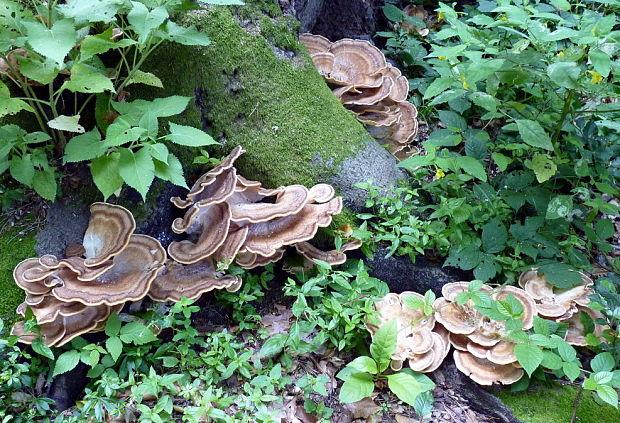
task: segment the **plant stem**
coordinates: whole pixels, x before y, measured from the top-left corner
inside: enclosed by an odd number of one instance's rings
[[[620,112],[620,109],[611,109],[609,110],[585,110],[571,111],[570,114],[584,114],[593,113],[591,114],[598,113],[613,113]]]
[[[570,104],[571,104],[574,92],[573,90],[569,90],[565,98],[563,107],[558,124],[552,138],[552,142],[555,154],[560,157],[560,151],[557,145],[557,141],[558,141],[563,125],[570,110]]]
[[[569,423],[575,423],[576,416],[578,407],[583,393],[583,386],[580,386],[578,393],[573,403],[572,411],[571,416]]]

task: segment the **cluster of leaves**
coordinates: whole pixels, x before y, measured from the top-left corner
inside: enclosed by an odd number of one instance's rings
[[[124,183],[136,189],[144,198],[155,176],[185,187],[181,164],[160,140],[165,140],[185,146],[199,147],[216,143],[210,136],[194,128],[170,123],[168,134],[160,135],[158,118],[175,116],[184,110],[189,99],[180,97],[161,98],[150,102],[138,101],[124,102],[129,86],[139,83],[162,88],[162,83],[156,75],[140,69],[152,52],[166,41],[189,45],[205,46],[209,44],[209,37],[192,27],[181,27],[170,18],[176,12],[199,8],[195,3],[184,0],[139,1],[119,0],[94,0],[34,1],[28,6],[9,0],[1,0],[0,5],[0,71],[11,83],[0,82],[0,117],[23,111],[33,113],[42,131],[29,132],[13,124],[0,127],[0,174],[8,170],[14,180],[33,189],[44,198],[54,200],[58,190],[58,160],[61,156],[64,162],[88,161],[96,185],[106,198],[119,190]],[[239,0],[212,0],[203,3],[242,4]],[[87,132],[84,126],[96,119],[97,125]]]
[[[399,164],[424,184],[397,193],[387,203],[371,198],[380,219],[371,229],[379,230],[379,239],[392,242],[392,252],[414,255],[426,250],[448,257],[445,264],[474,271],[475,277],[486,281],[500,274],[513,281],[517,270],[534,264],[544,266],[559,287],[578,283],[574,269],[588,269],[594,252],[610,253],[614,227],[609,217],[618,215],[618,206],[609,198],[620,195],[617,184],[619,173],[620,134],[617,79],[619,75],[617,13],[620,9],[616,1],[583,1],[575,4],[565,1],[485,0],[473,5],[461,5],[459,11],[441,2],[437,10],[440,29],[431,31],[426,38],[397,29],[378,34],[387,38],[387,52],[399,58],[415,78],[411,79],[412,88],[421,93],[413,97],[423,115],[437,117],[440,123],[423,144],[426,154],[407,159]],[[386,5],[387,17],[398,25],[406,17],[394,5]]]
[[[604,318],[601,324],[607,325],[609,329],[604,334],[604,339],[600,339],[593,337],[587,338],[589,344],[601,351],[610,353],[614,359],[616,368],[620,368],[620,278],[617,274],[609,273],[607,277],[600,278],[594,286],[595,294],[590,297],[591,301],[589,307],[602,313]]]
[[[406,369],[402,369],[396,372],[386,372],[389,368],[392,356],[396,350],[398,331],[396,320],[392,320],[380,326],[374,335],[370,347],[370,356],[361,356],[348,363],[346,367],[338,373],[337,377],[344,381],[339,394],[339,400],[344,403],[355,402],[371,396],[378,381],[386,380],[388,387],[399,399],[413,407],[420,416],[424,417],[429,416],[432,410],[433,398],[430,391],[436,386],[426,375]]]

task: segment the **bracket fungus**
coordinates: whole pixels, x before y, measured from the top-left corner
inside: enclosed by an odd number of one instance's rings
[[[16,266],[13,273],[16,284],[26,291],[26,299],[16,311],[24,317],[27,308],[31,309],[39,324],[44,342],[50,346],[59,346],[84,333],[99,329],[111,313],[119,311],[126,302],[142,299],[148,292],[154,279],[166,260],[165,250],[157,240],[145,235],[133,234],[136,224],[130,212],[121,206],[104,203],[94,203],[91,207],[91,215],[83,242],[83,256],[76,256],[60,259],[52,255],[26,259]],[[25,332],[23,322],[14,325],[12,333],[19,335],[22,342],[31,343],[35,334]]]
[[[260,182],[249,180],[238,174],[233,162],[245,151],[239,145],[218,165],[198,179],[184,199],[177,197],[170,199],[174,205],[186,211],[184,216],[175,220],[172,225],[173,232],[187,234],[187,239],[170,243],[168,250],[170,260],[153,284],[149,296],[156,301],[177,300],[183,295],[193,299],[205,292],[217,289],[237,290],[241,285],[240,277],[223,274],[232,262],[244,268],[249,269],[280,260],[287,246],[294,246],[307,254],[313,254],[318,257],[337,256],[334,262],[341,261],[342,256],[318,250],[305,242],[315,237],[318,228],[330,225],[333,215],[340,213],[342,209],[342,197],[335,197],[335,190],[328,184],[318,184],[310,188],[300,185],[285,186],[274,189],[265,189]]]
[[[383,53],[369,42],[364,40],[342,39],[332,43],[324,37],[307,33],[300,36],[300,41],[305,45],[318,72],[323,76],[335,95],[347,108],[355,113],[359,121],[364,124],[372,135],[383,143],[388,143],[388,150],[398,158],[403,159],[419,152],[418,148],[412,143],[418,132],[417,108],[407,101],[409,86],[407,78],[401,74],[400,70],[387,62]]]

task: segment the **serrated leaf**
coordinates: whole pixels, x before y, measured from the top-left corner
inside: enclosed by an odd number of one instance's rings
[[[77,34],[73,22],[69,19],[55,21],[51,29],[37,21],[22,22],[26,29],[28,37],[28,42],[35,51],[40,54],[53,60],[59,67],[63,65],[65,57],[74,46],[77,39]]]
[[[34,112],[34,110],[29,104],[24,101],[19,99],[11,98],[9,88],[0,80],[0,117],[8,115],[12,115],[24,110],[31,112]]]
[[[480,161],[473,157],[467,156],[459,156],[456,160],[461,169],[468,174],[473,176],[485,182],[487,181],[487,176],[486,171],[483,165]]]
[[[368,373],[354,373],[348,376],[340,390],[339,397],[340,402],[345,403],[350,403],[359,401],[370,396],[374,390],[374,383],[371,376]]]
[[[558,62],[550,64],[547,68],[547,74],[551,80],[561,87],[569,89],[579,89],[579,78],[581,74],[581,67],[575,62]]]
[[[118,117],[114,122],[107,127],[106,133],[106,137],[103,143],[106,148],[120,146],[129,142],[137,141],[141,136],[145,134],[146,130],[147,129],[135,126],[131,127],[122,117]]]
[[[77,162],[94,159],[104,154],[105,150],[103,143],[101,141],[101,136],[96,127],[94,129],[81,135],[75,136],[71,138],[65,147],[64,156],[63,158],[65,163],[70,162]]]
[[[70,80],[66,81],[63,85],[64,88],[73,92],[94,93],[100,93],[106,91],[114,91],[114,87],[111,79],[99,72],[90,66],[78,63],[72,67]]]
[[[538,347],[531,344],[522,343],[516,345],[514,349],[514,353],[519,363],[531,378],[532,373],[539,367],[543,359],[543,354],[542,350]]]
[[[542,148],[548,150],[553,150],[553,147],[551,139],[539,123],[531,120],[516,120],[519,133],[524,142],[534,147]]]
[[[80,44],[80,56],[83,61],[95,55],[103,53],[115,48],[122,48],[137,44],[136,41],[126,38],[115,41],[111,38],[113,34],[111,27],[109,29],[100,34],[90,35],[83,39]]]
[[[123,148],[119,149],[120,157],[118,170],[125,183],[139,192],[144,200],[146,200],[146,196],[155,176],[155,169],[153,161],[148,148],[144,147],[134,153],[131,149]]]
[[[52,377],[62,374],[74,369],[78,364],[80,360],[80,352],[76,350],[68,350],[61,354],[58,358],[55,364]]]
[[[391,375],[387,375],[388,386],[393,393],[402,401],[414,407],[417,396],[422,392],[422,388],[416,379],[412,376],[403,372],[399,372]]]
[[[123,348],[123,344],[121,340],[118,336],[112,336],[107,339],[105,343],[107,352],[109,353],[111,358],[116,362],[120,356]]]
[[[131,78],[128,79],[126,85],[137,84],[143,84],[160,88],[163,88],[163,85],[160,79],[155,75],[149,72],[144,72],[140,70],[135,70],[132,74]]]
[[[162,35],[164,39],[188,46],[208,46],[211,42],[207,34],[197,30],[195,26],[185,27],[179,25],[169,20],[166,24],[165,30]]]
[[[180,125],[170,122],[169,124],[170,134],[165,137],[168,140],[177,144],[195,147],[220,144],[209,135],[203,131],[193,127]]]
[[[42,61],[32,57],[26,57],[19,55],[15,55],[19,63],[19,71],[29,79],[33,80],[42,84],[47,85],[55,79],[59,72],[59,68],[57,64],[54,60],[48,58]]]
[[[370,347],[371,356],[379,365],[379,370],[382,371],[389,365],[390,360],[396,349],[397,335],[397,324],[395,319],[393,319],[385,323],[374,333]]]
[[[169,155],[169,151],[166,145],[162,143],[149,144],[148,147],[150,149],[150,153],[153,158],[162,162],[167,163]]]
[[[501,172],[505,171],[510,163],[512,162],[512,158],[506,156],[500,153],[494,152],[491,156],[493,160],[498,167]]]
[[[610,372],[614,369],[615,361],[613,355],[609,352],[603,352],[605,353],[600,353],[595,356],[590,362],[591,369],[595,372]]]
[[[142,345],[147,343],[156,341],[157,337],[153,333],[153,331],[142,322],[130,322],[123,326],[120,331],[120,338],[123,343],[132,343],[136,345]]]
[[[411,308],[412,309],[421,309],[423,308],[425,304],[424,299],[418,297],[413,295],[404,295],[402,299],[403,304],[407,307]]]
[[[123,180],[119,173],[119,163],[120,153],[114,153],[109,155],[103,156],[92,160],[90,164],[91,173],[95,184],[99,190],[104,196],[104,200],[108,198],[122,187],[123,183]]]
[[[67,0],[66,4],[59,7],[64,16],[73,18],[77,23],[94,22],[102,22],[107,23],[115,20],[115,16],[119,11],[125,2],[122,0]]]
[[[391,4],[385,4],[387,5],[383,6],[383,11],[386,17],[391,21],[397,23],[399,23],[404,19],[405,15],[403,11],[397,7]]]
[[[574,268],[564,263],[555,262],[542,264],[538,268],[539,273],[544,276],[546,281],[559,288],[570,288],[584,283],[580,275]]]
[[[54,360],[55,357],[51,349],[46,345],[45,344],[41,338],[38,338],[33,341],[31,345],[33,350],[38,354],[45,357],[51,359],[49,360]],[[1,328],[0,326],[0,330],[1,332]]]
[[[562,369],[564,373],[569,380],[574,381],[580,376],[581,372],[581,370],[578,364],[574,362],[564,362],[562,366]]]
[[[610,219],[600,219],[596,221],[595,231],[599,238],[604,239],[612,238],[615,234],[615,227],[613,223]]]
[[[105,329],[105,334],[110,337],[116,336],[119,334],[121,326],[121,322],[119,317],[118,314],[114,313],[112,314],[111,314],[106,322]]]
[[[557,167],[554,161],[549,155],[545,154],[540,154],[538,153],[533,156],[532,161],[532,169],[534,172],[539,183],[542,183],[550,179],[557,171]]]
[[[428,99],[434,97],[443,92],[449,88],[455,83],[454,78],[450,77],[441,77],[434,80],[426,89],[424,93],[423,99]]]
[[[132,8],[127,15],[127,20],[139,37],[139,43],[143,45],[153,30],[159,27],[168,17],[168,13],[165,7],[160,6],[150,11],[148,9],[144,4],[138,2],[132,1]]]
[[[40,196],[47,200],[54,201],[56,196],[57,190],[57,183],[55,177],[55,173],[53,169],[48,169],[44,171],[36,170],[33,179],[33,183],[32,187]]]
[[[85,132],[85,129],[79,124],[80,114],[72,116],[61,115],[54,119],[47,122],[47,124],[50,128],[70,132],[79,133],[81,134]]]
[[[155,169],[155,176],[161,179],[171,182],[176,185],[186,188],[188,188],[184,177],[182,165],[180,161],[177,157],[172,154],[168,154],[167,163],[156,160],[154,161]]]
[[[613,387],[606,385],[600,385],[596,387],[596,392],[600,399],[618,409],[618,393]]]
[[[611,69],[611,65],[612,61],[609,55],[601,50],[596,48],[597,49],[590,49],[589,53],[589,57],[593,67],[594,67],[595,71],[599,73],[602,77],[606,78],[609,74]]]
[[[482,242],[484,251],[488,253],[499,253],[505,249],[508,238],[508,234],[506,228],[500,219],[495,218],[484,225],[482,229]]]
[[[13,178],[19,182],[31,188],[35,172],[30,153],[20,157],[13,157],[10,162],[10,173]]]

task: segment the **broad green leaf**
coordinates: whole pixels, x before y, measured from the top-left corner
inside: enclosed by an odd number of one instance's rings
[[[36,170],[33,179],[33,183],[32,187],[40,196],[50,201],[54,201],[56,196],[57,190],[57,182],[56,182],[54,170],[50,168],[44,171]]]
[[[55,357],[51,349],[46,345],[45,344],[41,338],[38,338],[33,341],[31,345],[33,350],[38,354],[45,357],[51,359],[49,360],[54,360]]]
[[[599,219],[596,223],[595,231],[599,238],[604,239],[612,238],[615,234],[615,227],[613,223],[610,219]]]
[[[423,309],[425,305],[424,299],[418,297],[414,295],[404,295],[402,299],[403,304],[407,307],[415,310],[419,309]]]
[[[557,62],[549,65],[547,69],[547,73],[551,80],[561,87],[569,89],[579,89],[580,85],[579,82],[579,78],[582,72],[580,66],[574,62]]]
[[[392,22],[399,23],[404,19],[405,15],[403,11],[397,7],[391,4],[385,4],[387,5],[383,6],[383,11],[386,17]]]
[[[115,41],[112,38],[112,27],[102,33],[85,37],[80,44],[80,56],[83,61],[95,55],[104,53],[111,49],[128,47],[128,46],[136,44],[136,41],[126,38]]]
[[[160,88],[163,88],[163,84],[159,78],[153,74],[148,72],[144,72],[140,70],[135,70],[132,74],[131,78],[129,78],[126,85],[137,84],[143,84]]]
[[[171,182],[176,185],[186,188],[188,188],[184,177],[182,165],[180,161],[177,157],[172,154],[168,154],[167,162],[164,162],[157,160],[154,161],[155,169],[155,176],[161,179]]]
[[[209,135],[203,131],[193,127],[180,125],[170,122],[169,124],[170,134],[166,135],[166,139],[177,144],[194,147],[220,144]]]
[[[557,348],[560,355],[563,360],[567,362],[573,362],[577,356],[576,351],[573,346],[572,346],[562,339],[559,339]],[[543,318],[539,320],[544,320]]]
[[[554,161],[549,155],[545,154],[536,153],[532,159],[532,169],[534,172],[539,183],[542,183],[550,179],[557,171],[557,167]]]
[[[339,395],[339,400],[343,403],[350,403],[359,401],[372,395],[374,388],[374,383],[371,375],[364,373],[354,373],[349,375],[342,386]]]
[[[549,369],[553,370],[557,370],[563,368],[563,363],[559,355],[556,354],[551,351],[547,350],[543,350],[543,355],[542,366]]]
[[[451,110],[438,110],[438,116],[441,122],[444,123],[447,129],[457,132],[467,129],[467,123],[465,119],[459,114]]]
[[[120,356],[123,348],[123,344],[121,340],[118,336],[112,336],[107,339],[105,343],[107,352],[109,353],[111,358],[116,362]]]
[[[532,374],[541,363],[543,359],[543,353],[541,349],[535,345],[523,343],[516,345],[514,349],[514,353],[519,363],[531,378]]]
[[[165,7],[160,6],[150,11],[148,9],[143,3],[132,1],[132,8],[127,15],[127,20],[139,37],[139,43],[144,44],[152,31],[160,26],[168,17],[168,13]]]
[[[148,148],[144,147],[134,153],[131,149],[123,148],[119,150],[120,154],[119,167],[119,174],[128,185],[138,191],[146,201],[146,195],[154,179],[154,164]]]
[[[105,153],[105,148],[101,140],[101,136],[97,128],[94,129],[81,135],[75,136],[69,141],[65,147],[64,156],[64,162],[77,162],[94,159],[94,158],[99,157]]]
[[[550,0],[549,3],[553,5],[555,7],[560,10],[569,10],[571,6],[568,0]]]
[[[80,352],[76,350],[68,350],[61,354],[58,358],[55,364],[52,377],[54,377],[60,374],[65,373],[75,368],[78,364],[80,360]]]
[[[473,92],[469,97],[473,103],[491,112],[495,112],[500,105],[500,101],[495,98],[489,94],[482,92]]]
[[[78,63],[72,67],[70,80],[66,81],[63,85],[63,87],[73,92],[94,93],[100,93],[106,91],[114,91],[114,87],[111,79],[99,72],[90,66]]]
[[[542,274],[549,283],[559,288],[570,288],[578,285],[583,284],[580,274],[572,267],[565,263],[553,262],[539,265],[538,273]]]
[[[505,249],[508,238],[508,234],[505,226],[499,218],[495,218],[484,225],[482,229],[482,242],[484,251],[488,253],[499,253]]]
[[[516,120],[519,133],[524,142],[534,147],[542,148],[548,150],[553,150],[552,142],[549,136],[538,122],[530,120]]]
[[[0,117],[8,115],[12,115],[24,110],[31,112],[35,112],[29,104],[24,101],[19,99],[11,98],[9,88],[0,80]]]
[[[156,341],[157,337],[153,333],[152,329],[151,329],[141,322],[130,322],[123,326],[120,331],[120,338],[123,343],[132,343],[136,345],[142,345],[147,343]]]
[[[77,23],[94,22],[102,22],[107,23],[113,21],[115,17],[125,2],[122,0],[67,0],[66,4],[59,7],[64,16],[73,18]]]
[[[119,173],[119,163],[120,153],[114,153],[109,155],[103,156],[92,160],[90,164],[91,173],[95,184],[99,190],[103,195],[105,200],[118,191],[119,191],[123,184],[123,180]]]
[[[27,154],[21,157],[13,157],[10,162],[10,173],[13,178],[19,182],[27,186],[31,187],[32,185],[35,172],[34,164],[32,162],[31,154]]]
[[[414,407],[416,398],[422,391],[421,387],[417,380],[412,376],[403,372],[399,372],[391,375],[387,375],[388,386],[393,393],[402,401]]]
[[[369,357],[365,356],[360,356],[351,362],[347,364],[347,367],[350,367],[359,371],[359,372],[363,372],[373,374],[377,374],[378,372],[377,366],[375,360]]]
[[[193,25],[189,27],[183,27],[169,20],[166,24],[165,30],[162,34],[164,39],[188,46],[207,46],[211,43],[209,38],[206,33],[201,32]]]
[[[55,21],[51,29],[37,21],[22,22],[26,29],[28,37],[28,42],[36,52],[55,61],[59,67],[63,65],[65,57],[74,46],[77,39],[77,34],[73,22],[69,19]]]
[[[122,117],[118,117],[114,122],[107,127],[106,133],[106,137],[104,141],[104,145],[106,148],[120,146],[129,142],[136,141],[147,131],[143,128],[135,126],[133,127],[128,124]]]
[[[591,49],[589,52],[589,57],[593,67],[595,71],[602,75],[605,79],[609,75],[611,67],[611,60],[610,56],[606,53],[599,49]]]
[[[610,352],[604,352],[596,355],[590,362],[591,369],[595,372],[610,372],[614,369],[615,363],[613,356]]]
[[[149,144],[148,147],[150,149],[150,153],[153,158],[161,162],[168,163],[169,151],[166,145],[162,143]]]
[[[468,174],[473,176],[482,181],[485,182],[487,181],[487,176],[486,171],[482,163],[477,159],[473,157],[469,156],[459,156],[456,160],[457,164],[461,167],[462,170]]]
[[[46,85],[53,81],[59,73],[59,68],[57,64],[54,60],[48,58],[42,61],[35,58],[16,55],[16,57],[19,62],[19,71],[25,76],[30,79],[40,83]]]
[[[618,409],[618,393],[613,387],[606,385],[600,385],[596,387],[596,392],[600,399]]]
[[[381,325],[374,335],[370,347],[370,351],[372,356],[379,365],[379,370],[382,371],[389,365],[390,360],[396,349],[397,335],[397,327],[396,320],[394,319]]]
[[[568,195],[557,195],[552,198],[548,205],[546,213],[546,219],[553,219],[564,218],[568,216],[573,210],[573,201],[572,196]]]
[[[424,92],[423,100],[432,98],[443,92],[449,88],[455,83],[454,78],[450,77],[442,77],[436,79],[428,86]]]
[[[111,314],[106,322],[105,330],[105,334],[110,337],[116,336],[119,334],[121,326],[121,322],[119,317],[117,313],[112,313],[114,314]]]
[[[414,409],[417,414],[423,417],[428,417],[432,414],[434,399],[431,392],[426,391],[419,394],[416,398],[414,406]]]
[[[79,133],[81,134],[85,132],[85,129],[79,124],[80,114],[72,116],[61,115],[54,119],[47,122],[47,124],[50,128],[70,132]]]
[[[158,118],[174,116],[179,114],[185,110],[191,98],[192,97],[179,96],[176,95],[168,97],[162,98],[157,98],[153,101],[137,100],[130,102],[112,102],[113,108],[123,115],[128,114],[132,115],[136,114],[140,116],[148,111]]]
[[[258,354],[260,358],[268,358],[276,356],[280,354],[284,349],[288,336],[287,334],[277,334],[268,338],[261,348]]]
[[[598,384],[608,384],[612,381],[613,376],[612,372],[608,371],[601,371],[603,372],[598,372],[592,375],[592,377],[597,383]]]
[[[562,366],[562,369],[567,378],[573,382],[580,376],[581,372],[581,370],[578,364],[574,362],[564,362]]]
[[[503,154],[497,152],[493,152],[491,156],[493,160],[498,167],[499,170],[503,172],[507,169],[508,165],[512,162],[512,158],[508,157]]]

